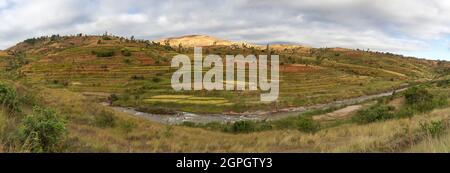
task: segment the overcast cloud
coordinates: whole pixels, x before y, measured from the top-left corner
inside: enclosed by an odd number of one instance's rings
[[[27,38],[55,34],[74,34],[78,33],[93,34],[101,34],[107,31],[116,35],[127,36],[133,35],[138,38],[147,39],[154,39],[191,34],[204,34],[232,40],[245,40],[255,43],[283,42],[304,44],[316,47],[344,47],[387,51],[428,58],[450,60],[450,1],[442,0],[302,0],[295,1],[289,0],[274,1],[264,0],[205,0],[201,1],[173,0],[164,1],[120,0],[31,0],[0,0],[0,49],[5,49]]]

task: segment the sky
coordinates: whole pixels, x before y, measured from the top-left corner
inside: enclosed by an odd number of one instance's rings
[[[155,39],[194,34],[209,35],[224,39],[239,41],[246,41],[257,44],[278,43],[291,43],[307,45],[315,47],[340,47],[397,53],[421,58],[450,60],[450,1],[446,0],[164,0],[57,0],[0,0],[0,49],[5,49],[19,42],[29,38],[55,34],[68,35],[80,33],[89,34],[102,34],[106,31],[115,35],[130,37],[134,36],[140,39]]]

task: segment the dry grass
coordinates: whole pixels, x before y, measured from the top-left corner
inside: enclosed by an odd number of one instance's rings
[[[347,124],[320,131],[314,134],[307,134],[295,130],[269,131],[247,134],[229,134],[193,128],[163,125],[128,115],[91,102],[80,94],[60,89],[43,89],[44,101],[68,115],[71,141],[69,141],[73,147],[68,151],[75,152],[87,151],[92,152],[399,152],[409,148],[410,137],[415,142],[419,127],[419,122],[440,119],[448,119],[450,108],[437,110],[427,115],[419,115],[410,119],[402,119],[364,125]],[[114,113],[118,120],[118,126],[111,128],[98,128],[88,122],[89,118],[96,115],[89,115],[88,109],[105,109]],[[120,124],[131,122],[136,125],[131,131],[125,132]]]

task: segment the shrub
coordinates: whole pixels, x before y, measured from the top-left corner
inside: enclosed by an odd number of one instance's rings
[[[103,110],[96,116],[95,117],[95,124],[100,127],[104,128],[109,127],[114,127],[116,124],[116,119],[113,113],[105,110]]]
[[[406,103],[411,105],[415,104],[419,104],[427,102],[431,102],[433,98],[433,95],[429,93],[426,89],[417,87],[411,87],[413,88],[409,88],[405,93]]]
[[[108,98],[108,99],[111,103],[119,100],[119,97],[115,94],[111,94]]]
[[[133,129],[137,127],[136,123],[135,123],[131,121],[124,121],[120,123],[120,128],[123,133],[127,134],[133,131]]]
[[[67,132],[64,121],[58,118],[55,111],[50,109],[38,107],[34,107],[32,113],[24,118],[18,130],[19,138],[24,144],[24,146],[31,150],[33,152],[57,152],[60,148],[61,145],[67,134]]]
[[[231,132],[238,133],[247,133],[255,131],[254,123],[250,121],[238,121],[233,124],[231,128]]]
[[[132,55],[130,50],[126,49],[122,49],[121,51],[122,55],[128,57]]]
[[[395,108],[391,106],[383,105],[376,105],[366,109],[365,109],[358,111],[356,115],[352,118],[353,121],[358,123],[360,124],[364,124],[391,119],[395,116],[393,114],[391,111],[393,111]]]
[[[426,122],[420,122],[420,126],[422,131],[426,133],[428,135],[432,137],[437,137],[444,133],[445,128],[444,127],[444,123],[441,121],[431,121],[430,123]]]
[[[319,130],[320,128],[319,124],[315,122],[311,118],[307,118],[303,116],[299,116],[296,122],[297,129],[300,131],[309,133],[313,133]]]
[[[143,80],[146,78],[142,75],[134,75],[130,78],[133,80]]]
[[[113,40],[108,36],[102,36],[102,39],[105,40]]]
[[[19,100],[19,96],[17,94],[16,90],[9,86],[3,83],[0,83],[0,103],[11,112],[20,112],[20,108],[19,104],[20,104]]]
[[[419,112],[427,112],[439,107],[441,107],[447,105],[447,97],[443,96],[436,97],[429,93],[426,89],[418,87],[412,87],[405,92],[405,96],[407,105],[408,106]]]
[[[395,113],[395,116],[398,118],[408,118],[414,116],[414,115],[416,112],[417,111],[412,108],[408,106],[406,107],[404,107],[399,110]]]
[[[92,53],[98,57],[111,57],[115,55],[113,54],[115,54],[113,50],[98,50],[96,51],[92,51]]]

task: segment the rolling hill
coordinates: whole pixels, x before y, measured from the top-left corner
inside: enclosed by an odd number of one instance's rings
[[[299,45],[264,45],[240,44],[207,36],[184,36],[156,41],[140,40],[109,35],[89,36],[80,34],[73,36],[60,36],[56,35],[29,39],[0,52],[0,66],[1,70],[0,97],[4,103],[0,108],[0,152],[41,152],[45,151],[66,152],[381,152],[423,151],[429,144],[438,151],[444,150],[439,146],[448,138],[437,139],[435,135],[446,135],[449,112],[447,101],[450,95],[448,71],[450,66],[448,62],[427,60],[387,53],[339,48],[315,48]],[[170,78],[175,69],[170,68],[171,58],[178,54],[193,55],[193,46],[203,46],[204,53],[221,55],[280,54],[280,98],[276,103],[259,103],[259,91],[206,91],[192,92],[188,91],[174,92],[170,86]],[[17,135],[42,108],[45,114],[57,114],[63,120],[67,135],[49,148],[38,148],[44,144],[31,143]],[[151,121],[143,115],[147,113],[175,118],[180,116],[179,111],[218,117],[245,117],[250,112],[258,115],[266,110],[272,116],[287,109],[316,108],[301,112],[286,112],[290,115],[279,119],[256,121],[217,122],[202,124],[186,122],[177,125]],[[350,100],[407,87],[414,89],[356,102]],[[416,97],[427,103],[408,103]],[[130,112],[131,108],[142,112],[138,114]],[[352,104],[329,104],[346,102]]]
[[[263,46],[239,45],[233,42],[208,36],[193,35],[166,39],[158,41],[135,40],[114,36],[58,36],[44,37],[26,40],[6,50],[10,55],[2,59],[2,67],[14,64],[20,76],[30,84],[39,85],[52,88],[65,88],[69,90],[103,98],[108,95],[114,94],[120,96],[114,104],[124,106],[140,107],[144,109],[150,107],[200,113],[240,112],[247,110],[275,110],[281,108],[295,107],[311,105],[393,90],[410,83],[432,79],[435,74],[434,69],[438,66],[436,61],[419,59],[386,53],[338,48],[313,48],[297,45],[275,45]],[[233,54],[268,54],[280,54],[281,67],[280,98],[276,106],[258,103],[259,91],[234,92],[218,91],[194,93],[186,92],[174,93],[170,86],[170,77],[174,70],[170,68],[171,57],[180,53],[193,55],[193,46],[202,46],[205,53],[212,53],[220,55]],[[188,107],[184,101],[172,99],[173,95],[193,95],[200,98],[198,102],[191,102]],[[23,62],[10,63],[16,57],[21,57]],[[151,99],[158,96],[161,100]],[[213,100],[222,99],[220,103]]]

